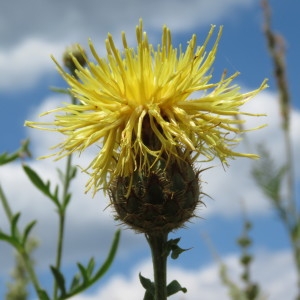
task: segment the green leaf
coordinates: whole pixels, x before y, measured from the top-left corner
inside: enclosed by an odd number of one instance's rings
[[[143,300],[154,300],[154,295],[153,295],[148,291],[146,290],[145,294],[144,295]]]
[[[81,275],[83,279],[84,284],[85,283],[88,282],[88,276],[86,270],[82,264],[78,263],[77,264],[77,265],[80,271]]]
[[[23,165],[23,168],[28,177],[35,186],[43,193],[52,200],[58,206],[59,206],[58,193],[58,185],[55,189],[55,190],[54,194],[51,193],[50,188],[50,183],[48,180],[47,183],[45,183],[43,181],[37,173],[27,165]]]
[[[70,181],[76,177],[77,171],[77,167],[75,166],[70,166],[69,172],[68,173],[66,177],[66,175],[62,170],[58,169],[57,170],[60,181],[64,184],[67,176],[67,180]]]
[[[68,175],[69,180],[71,180],[75,178],[77,173],[77,167],[73,166],[72,165],[69,171],[69,177]]]
[[[18,238],[18,233],[17,224],[21,214],[19,213],[15,214],[12,218],[11,223],[11,236],[17,238]]]
[[[83,281],[83,283],[88,283],[89,281],[89,279],[92,275],[94,269],[95,263],[94,258],[91,258],[86,268],[81,264],[79,263],[77,263],[77,265],[80,271]]]
[[[177,259],[181,253],[182,253],[191,249],[192,248],[184,249],[180,248],[178,245],[180,238],[175,238],[177,239],[170,239],[167,243],[167,247],[166,245],[167,251],[167,255],[169,255],[171,251],[171,258],[173,259]]]
[[[71,193],[67,193],[67,194],[63,202],[63,207],[66,208],[69,203],[71,199],[72,194]]]
[[[114,239],[108,255],[105,261],[101,267],[95,275],[94,278],[98,278],[98,279],[104,275],[107,272],[111,265],[114,259],[118,248],[120,237],[121,231],[119,230],[117,230],[114,236]]]
[[[175,260],[176,259],[178,258],[180,254],[193,248],[183,249],[178,246],[174,246],[173,250],[172,248],[171,258]]]
[[[65,177],[64,173],[61,169],[57,168],[56,171],[58,172],[58,176],[61,182],[64,183],[65,179]]]
[[[154,299],[155,291],[155,286],[153,282],[149,279],[142,276],[140,272],[139,274],[139,278],[142,285],[145,289],[146,291],[144,296],[144,300],[148,299]],[[151,298],[150,297],[151,295]]]
[[[28,150],[29,144],[29,140],[25,140],[24,142],[23,140],[21,147],[17,150],[14,152],[10,154],[6,152],[0,154],[0,165],[3,165],[11,162],[21,157],[27,156],[30,157],[31,155],[29,149]]]
[[[74,291],[75,289],[79,287],[81,281],[80,278],[81,280],[80,274],[75,274],[75,275],[72,280],[70,288],[70,292]]]
[[[22,244],[24,248],[27,241],[28,236],[30,232],[33,228],[35,225],[37,221],[35,220],[31,222],[26,226],[26,227],[24,231],[24,233],[22,239]]]
[[[90,278],[94,270],[95,265],[95,261],[94,258],[91,258],[86,269],[87,273],[87,274]]]
[[[107,257],[103,264],[102,265],[94,275],[90,278],[88,278],[87,273],[87,270],[88,270],[89,271],[93,269],[93,263],[94,265],[93,259],[91,259],[88,265],[86,270],[80,263],[77,264],[81,274],[83,278],[83,282],[76,287],[74,287],[63,297],[58,298],[61,299],[66,299],[71,297],[85,290],[91,286],[96,282],[107,272],[111,265],[115,257],[118,247],[120,238],[121,230],[117,230],[114,236],[114,239],[111,247]],[[81,281],[80,280],[74,277],[73,280],[75,283],[75,285],[77,285],[77,281]],[[79,274],[78,274],[74,276],[79,276]]]
[[[48,295],[45,290],[39,290],[38,292],[39,300],[51,300],[49,296]]]
[[[53,266],[51,266],[51,270],[54,276],[58,286],[61,292],[61,297],[64,297],[66,295],[65,280],[64,276],[63,275],[58,269]]]
[[[23,168],[25,172],[33,184],[40,190],[44,193],[47,194],[49,190],[49,183],[45,184],[38,174],[32,169],[27,165],[24,165]]]
[[[295,225],[293,227],[291,231],[291,235],[293,240],[297,242],[298,241],[300,241],[300,219],[298,219],[298,223]]]
[[[14,248],[18,249],[20,247],[20,243],[19,242],[16,238],[6,234],[2,232],[0,232],[0,240],[6,241],[7,242],[13,246]]]
[[[181,286],[177,280],[173,280],[172,282],[168,284],[167,289],[167,296],[170,296],[177,293],[177,292],[182,291],[184,293],[188,292],[187,291],[187,289],[183,287],[181,287]]]
[[[5,152],[0,155],[0,165],[3,165],[13,161],[19,158],[19,153],[17,152],[10,154],[6,152]]]

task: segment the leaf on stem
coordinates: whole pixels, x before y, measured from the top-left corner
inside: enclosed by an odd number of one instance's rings
[[[192,248],[184,249],[180,248],[178,245],[180,238],[175,238],[177,239],[170,239],[167,243],[166,252],[167,250],[167,255],[169,255],[171,251],[171,258],[175,260],[176,259],[178,258],[180,254],[191,249]]]
[[[56,280],[59,280],[58,283],[59,289],[65,292],[58,298],[60,300],[69,298],[73,296],[82,292],[91,286],[101,278],[107,271],[110,267],[115,257],[116,252],[119,244],[121,230],[117,230],[115,234],[113,242],[108,255],[105,261],[95,274],[93,275],[95,264],[94,258],[91,258],[86,267],[79,263],[77,265],[81,273],[77,273],[73,278],[71,282],[70,291],[66,292],[64,283],[64,279],[63,275],[59,272],[55,273],[57,271],[55,268],[51,267],[54,275]],[[59,282],[63,285],[60,288]]]
[[[66,294],[65,279],[63,275],[58,269],[53,266],[51,266],[51,270],[53,274],[59,288],[61,292],[61,297],[63,298]]]
[[[177,280],[174,280],[168,284],[167,289],[167,296],[170,296],[177,293],[177,292],[182,291],[184,293],[188,292],[187,291],[187,289],[183,287],[181,287],[181,286]]]
[[[24,233],[22,238],[22,242],[21,242],[24,247],[25,247],[29,234],[35,225],[37,221],[35,220],[31,222],[25,227]]]
[[[8,242],[10,244],[17,249],[20,247],[19,241],[14,237],[8,235],[0,231],[0,240]]]
[[[14,152],[10,154],[6,152],[0,154],[0,165],[3,165],[11,162],[21,157],[22,157],[26,156],[31,157],[31,154],[29,150],[29,140],[25,140],[24,142],[23,140],[21,147],[17,150]]]
[[[48,295],[45,290],[39,290],[38,293],[39,299],[42,300],[51,300],[49,296]]]
[[[18,233],[17,224],[21,214],[19,213],[16,214],[12,217],[11,224],[10,223],[11,227],[11,236],[17,238],[18,238],[19,233],[18,235]]]
[[[88,276],[85,268],[82,264],[78,263],[77,264],[77,265],[80,271],[82,279],[83,279],[83,284],[87,283],[89,280],[88,281]]]
[[[44,194],[48,197],[58,206],[59,206],[58,191],[58,186],[56,186],[54,193],[51,193],[50,188],[50,182],[48,181],[45,183],[37,173],[27,165],[23,165],[23,168],[26,174],[32,183]]]
[[[140,272],[139,274],[139,278],[142,285],[145,289],[146,290],[145,293],[143,300],[154,300],[155,290],[155,286],[153,282],[149,279],[142,276]]]
[[[15,152],[15,153],[10,154],[6,152],[5,152],[0,155],[0,165],[3,165],[13,161],[17,159],[18,157],[19,159],[19,153]]]
[[[70,288],[70,293],[71,293],[76,289],[79,287],[81,280],[80,274],[77,274],[73,277]]]

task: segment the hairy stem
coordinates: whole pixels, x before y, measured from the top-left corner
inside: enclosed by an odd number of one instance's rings
[[[161,232],[163,233],[146,234],[146,238],[151,249],[153,267],[154,275],[155,295],[154,300],[166,300],[167,298],[167,253],[166,249],[168,233]]]

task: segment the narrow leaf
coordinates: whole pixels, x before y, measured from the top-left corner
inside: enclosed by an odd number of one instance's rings
[[[22,239],[22,245],[25,247],[26,242],[29,234],[32,229],[35,225],[37,221],[35,220],[31,222],[26,226],[26,227],[24,231],[24,233]]]
[[[69,171],[69,180],[71,180],[75,178],[77,173],[77,167],[73,166],[72,166]]]
[[[146,290],[144,295],[143,300],[155,300],[154,298],[154,294],[153,296],[148,290]]]
[[[88,282],[88,276],[86,270],[82,264],[78,263],[77,264],[77,265],[79,269],[82,276],[83,280],[84,283]]]
[[[43,181],[37,173],[27,165],[24,165],[23,168],[25,172],[33,184],[41,191],[47,195],[48,195],[49,191],[49,185],[44,183]]]
[[[65,198],[63,202],[64,203],[63,207],[66,208],[69,203],[71,199],[72,194],[70,193],[68,193]]]
[[[51,300],[49,296],[48,295],[45,290],[40,290],[38,291],[39,299],[42,300]]]
[[[58,187],[56,187],[54,195],[50,192],[50,182],[44,183],[44,182],[36,172],[27,165],[23,165],[23,168],[28,177],[33,184],[43,193],[52,200],[57,205],[59,205],[59,201],[57,196],[58,192]]]
[[[26,141],[23,141],[21,146],[19,149],[14,152],[10,154],[6,152],[0,154],[0,165],[3,165],[11,162],[21,157],[25,157],[26,156],[31,157],[31,154],[29,150],[29,140],[24,140]]]
[[[2,232],[0,232],[0,240],[6,241],[7,242],[17,249],[20,247],[19,241],[14,237],[7,235]]]
[[[118,248],[120,237],[121,231],[117,230],[114,236],[114,239],[108,255],[105,261],[92,278],[90,278],[85,282],[84,282],[76,288],[75,288],[71,291],[67,292],[69,293],[62,299],[66,299],[71,297],[85,290],[91,286],[101,278],[107,271],[110,267],[114,259]],[[79,269],[80,269],[81,273],[85,274],[86,272],[85,268],[80,264],[77,264]]]
[[[77,274],[73,277],[70,288],[70,292],[74,291],[80,284],[80,274]]]
[[[142,285],[146,290],[146,292],[150,293],[153,297],[155,293],[155,286],[153,282],[149,279],[142,276],[140,272],[139,274],[139,278]],[[146,297],[146,294],[145,295]],[[145,297],[144,298],[145,300]]]
[[[91,258],[86,269],[87,273],[88,276],[91,277],[94,270],[95,265],[95,261],[94,258]]]
[[[105,261],[101,267],[95,275],[94,278],[98,278],[98,279],[104,275],[107,272],[111,265],[114,259],[118,248],[120,237],[121,231],[119,230],[117,230],[114,236],[114,239],[108,255]]]
[[[170,296],[177,293],[177,292],[182,291],[184,293],[188,292],[187,291],[187,289],[183,287],[181,287],[181,286],[177,280],[173,280],[172,282],[168,284],[167,289],[167,296]]]
[[[18,213],[14,215],[11,221],[11,236],[17,238],[18,238],[18,233],[17,224],[21,214],[19,213]]]
[[[172,250],[171,257],[171,258],[175,260],[176,259],[180,256],[179,255],[186,251],[187,251],[191,249],[193,248],[183,249],[178,246],[174,246]]]
[[[3,165],[15,160],[19,158],[19,153],[17,152],[10,154],[9,154],[6,152],[5,152],[0,155],[0,165]]]
[[[63,275],[58,269],[53,266],[51,266],[51,270],[54,276],[58,286],[61,292],[61,297],[65,297],[64,296],[66,293],[65,283],[65,279]]]

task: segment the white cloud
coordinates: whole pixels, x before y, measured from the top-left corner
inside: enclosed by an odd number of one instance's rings
[[[254,255],[255,259],[251,273],[252,279],[259,284],[266,299],[271,300],[293,299],[296,294],[296,274],[291,255],[287,252],[277,252],[259,251]],[[189,290],[186,294],[180,292],[170,298],[174,300],[181,300],[186,299],[193,300],[206,299],[204,300],[229,299],[226,288],[222,284],[219,277],[219,266],[216,262],[208,265],[194,270],[189,270],[179,267],[170,267],[168,270],[169,282],[174,279],[178,280],[180,284]],[[119,275],[114,276],[94,294],[90,294],[75,296],[73,300],[85,300],[108,299],[116,300],[137,299],[142,299],[144,291],[138,279],[138,273],[141,272],[144,277],[152,278],[151,264],[149,260],[144,263],[134,266],[129,276]],[[237,282],[239,276],[241,271],[238,261],[239,258],[235,255],[231,255],[223,258],[222,260],[228,268],[230,278]]]
[[[99,51],[104,48],[104,40],[109,30],[119,41],[120,33],[123,29],[127,32],[129,41],[133,40],[135,36],[134,29],[140,17],[144,19],[145,27],[148,32],[160,30],[163,24],[167,24],[175,32],[182,32],[188,29],[217,22],[223,18],[233,17],[236,12],[255,4],[255,0],[226,0],[222,1],[212,0],[199,1],[193,0],[188,3],[178,0],[172,1],[168,0],[162,1],[139,1],[135,0],[127,1],[118,0],[102,1],[91,0],[87,3],[78,1],[46,2],[41,5],[40,1],[30,0],[25,2],[19,1],[17,10],[15,2],[7,2],[1,6],[0,17],[0,38],[1,42],[0,55],[0,69],[5,75],[0,77],[0,90],[14,90],[32,87],[42,75],[54,69],[53,64],[49,57],[50,54],[57,54],[58,59],[66,46],[76,42],[86,45],[87,39],[91,37],[97,45],[100,41]],[[157,42],[161,38],[156,36]]]
[[[13,90],[26,88],[30,87],[37,82],[38,79],[43,75],[55,69],[54,64],[50,58],[50,54],[61,53],[64,49],[65,45],[56,44],[40,39],[34,39],[29,37],[24,40],[14,48],[9,50],[0,49],[0,66],[1,70],[5,76],[1,76],[0,81],[0,90]]]

